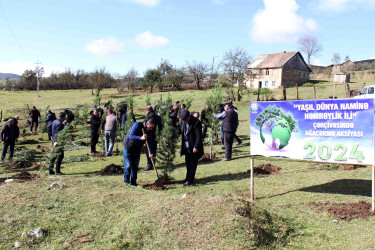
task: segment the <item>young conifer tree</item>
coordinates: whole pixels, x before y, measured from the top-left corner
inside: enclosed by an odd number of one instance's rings
[[[220,132],[220,122],[217,118],[216,120],[213,116],[213,113],[217,113],[219,109],[220,104],[222,104],[223,96],[223,89],[220,78],[219,78],[212,89],[211,94],[207,97],[206,102],[206,103],[209,107],[209,111],[208,109],[206,116],[209,121],[207,125],[209,129],[210,151],[210,159],[212,159],[213,146],[213,142],[217,137]]]
[[[157,162],[159,167],[163,169],[163,173],[166,178],[175,168],[175,166],[173,162],[175,157],[177,146],[178,132],[176,128],[172,126],[171,121],[169,114],[168,104],[172,104],[172,100],[170,96],[168,96],[167,101],[163,103],[161,103],[160,107],[160,115],[162,119],[163,126],[163,130],[159,132],[159,136],[158,139],[159,143],[158,152]]]

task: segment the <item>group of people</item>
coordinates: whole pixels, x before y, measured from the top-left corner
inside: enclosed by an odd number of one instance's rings
[[[169,104],[169,115],[171,124],[177,128],[181,138],[181,149],[180,154],[185,156],[185,163],[187,171],[185,180],[183,182],[183,186],[189,186],[194,184],[195,177],[198,161],[204,154],[204,138],[207,131],[208,121],[207,117],[208,105],[202,112],[202,117],[200,121],[198,112],[190,113],[183,104],[179,105],[178,101],[175,107]],[[143,122],[137,122],[132,125],[124,139],[123,143],[124,171],[124,182],[132,185],[136,185],[138,168],[140,159],[141,149],[146,142],[148,146],[146,152],[147,158],[147,167],[145,171],[153,169],[151,162],[155,160],[157,147],[155,131],[158,126],[161,131],[162,127],[161,119],[159,115],[155,113],[153,107],[147,106],[147,114]],[[225,156],[224,161],[230,161],[232,158],[232,147],[233,143],[239,123],[237,110],[233,106],[233,102],[229,101],[224,105],[224,110],[218,114],[213,113],[213,117],[221,120],[221,130],[223,134],[223,139],[225,151]],[[178,112],[181,107],[181,111],[178,116]],[[178,126],[178,119],[181,121]]]
[[[198,111],[190,113],[185,106],[177,101],[175,106],[168,104],[170,124],[175,127],[181,137],[181,145],[180,154],[185,156],[185,162],[187,171],[183,185],[188,186],[194,184],[195,177],[198,161],[204,154],[204,139],[206,135],[209,120],[207,116],[210,107],[206,106],[202,111],[200,120]],[[137,122],[133,116],[133,124],[124,138],[123,143],[124,182],[133,185],[137,185],[137,175],[142,147],[147,143],[146,155],[147,157],[147,165],[144,171],[148,171],[153,169],[157,151],[157,147],[156,130],[162,131],[163,127],[162,119],[156,112],[155,107],[148,106],[146,115],[142,122]],[[95,108],[91,113],[91,117],[89,122],[91,131],[91,141],[90,145],[92,154],[97,154],[96,148],[100,134],[104,135],[105,143],[105,155],[111,157],[115,142],[117,129],[126,119],[126,110],[119,110],[119,116],[108,106],[106,118],[102,120],[103,110],[99,108]],[[64,129],[65,125],[73,120],[74,116],[70,110],[66,110],[57,116],[49,109],[45,120],[47,127],[48,139],[52,140],[54,151],[50,161],[49,170],[49,174],[62,174],[61,169],[61,164],[64,157],[64,148],[59,146],[59,140],[58,133]],[[221,120],[221,139],[224,145],[225,153],[224,161],[230,161],[232,158],[232,147],[234,139],[237,137],[238,145],[242,141],[236,135],[236,131],[238,126],[238,114],[236,109],[233,105],[232,101],[229,101],[222,105],[222,110],[218,110],[217,114],[213,113],[213,117]],[[15,143],[19,136],[18,119],[17,118],[8,118],[6,123],[1,131],[1,140],[3,144],[3,150],[1,156],[2,162],[7,154],[8,147],[10,150],[9,159],[12,160]],[[40,113],[34,106],[28,115],[31,119],[30,132],[34,128],[36,133],[40,117]],[[53,167],[56,161],[56,168]]]

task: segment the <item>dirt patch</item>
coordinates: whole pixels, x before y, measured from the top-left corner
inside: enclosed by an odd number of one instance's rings
[[[368,217],[373,216],[375,215],[375,212],[371,212],[371,207],[372,207],[370,203],[362,201],[355,203],[330,203],[329,201],[326,201],[322,202],[318,202],[320,203],[313,202],[308,205],[315,207],[316,209],[317,207],[317,211],[321,211],[328,212],[341,220],[350,221],[354,219],[361,218],[367,219]]]
[[[101,170],[95,173],[98,175],[118,175],[123,174],[123,170],[122,166],[113,164],[110,164]]]
[[[278,174],[281,169],[280,167],[269,164],[261,164],[254,168],[254,175],[257,176],[261,176],[274,174]],[[250,170],[248,170],[247,173],[250,173]]]
[[[33,139],[29,139],[31,140],[25,140],[20,142],[19,144],[35,144],[39,142]]]
[[[18,146],[20,147],[16,147],[14,151],[17,152],[27,149],[26,148],[25,146]]]
[[[344,171],[352,170],[356,169],[356,166],[352,165],[347,165],[349,166],[343,166],[339,168],[339,170]]]
[[[76,237],[74,240],[76,242],[81,243],[85,243],[94,241],[94,236],[96,235],[89,233],[87,234],[81,235]]]
[[[33,164],[33,163],[25,161],[15,161],[10,165],[5,168],[6,170],[19,169],[23,169],[31,167]]]
[[[202,162],[210,162],[214,160],[216,160],[216,153],[213,153],[212,155],[212,159],[210,159],[210,154],[208,153],[205,154],[197,161]]]
[[[42,152],[49,152],[49,150],[43,146],[41,145],[37,145],[37,149],[38,149]]]
[[[12,179],[14,179],[18,181],[19,182],[29,181],[33,180],[37,178],[37,176],[38,175],[27,172],[21,172],[17,174],[10,177]]]
[[[150,190],[158,191],[165,190],[167,189],[165,185],[171,183],[171,178],[167,175],[162,175],[164,176],[159,176],[159,180],[158,178],[153,184],[146,184],[142,186],[144,188]]]

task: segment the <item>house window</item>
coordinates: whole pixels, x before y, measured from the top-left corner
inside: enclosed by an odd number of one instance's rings
[[[273,71],[273,76],[276,76],[277,72],[275,68]]]
[[[275,86],[276,82],[274,81],[272,81],[272,86]]]
[[[306,77],[306,73],[304,73],[304,79],[308,79]]]
[[[265,87],[269,87],[268,81],[265,81]]]
[[[249,76],[252,75],[252,69],[251,71],[249,68],[248,73]]]
[[[303,72],[299,71],[299,78],[302,78],[302,73]]]
[[[269,69],[266,69],[266,75],[269,75]]]

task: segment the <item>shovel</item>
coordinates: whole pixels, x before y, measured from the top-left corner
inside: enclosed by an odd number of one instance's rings
[[[156,174],[158,180],[156,182],[159,180],[159,176],[157,170],[153,159],[151,157],[151,161]],[[149,154],[150,154],[150,150],[147,140],[146,141],[146,146]],[[143,128],[142,131],[144,135],[145,133],[144,129]]]

